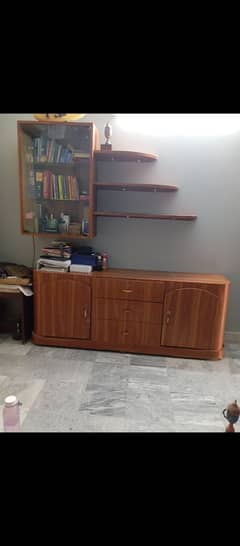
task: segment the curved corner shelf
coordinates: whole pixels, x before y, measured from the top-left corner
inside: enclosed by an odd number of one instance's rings
[[[192,221],[198,218],[196,215],[177,215],[159,214],[161,215],[151,214],[140,213],[114,212],[94,211],[94,216],[99,217],[105,217],[128,218],[151,219],[162,220],[173,220]]]
[[[125,183],[99,182],[95,181],[94,186],[94,190],[127,191],[158,192],[175,192],[179,189],[176,185],[159,184]],[[129,219],[133,218],[138,219],[166,220],[183,221],[193,221],[197,219],[197,215],[181,214],[152,214],[128,212],[111,212],[94,210],[93,214],[95,218],[100,217],[123,218]],[[137,162],[151,162],[157,160],[158,156],[154,154],[130,151],[112,150],[98,150],[94,152],[94,157],[96,161],[114,161]]]
[[[149,162],[154,161],[158,159],[158,156],[154,154],[131,151],[127,151],[113,150],[108,151],[96,150],[94,154],[95,159],[99,161],[118,161]]]
[[[118,183],[98,182],[94,184],[96,189],[104,190],[127,191],[132,191],[155,192],[171,192],[178,191],[178,187],[173,185],[150,184],[146,184]]]

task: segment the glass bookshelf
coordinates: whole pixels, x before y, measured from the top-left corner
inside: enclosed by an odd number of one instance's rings
[[[93,206],[94,154],[97,138],[97,131],[93,123],[66,123],[18,121],[19,178],[20,184],[21,214],[21,226],[23,234],[33,234],[44,236],[52,235],[59,237],[92,238],[94,234]]]

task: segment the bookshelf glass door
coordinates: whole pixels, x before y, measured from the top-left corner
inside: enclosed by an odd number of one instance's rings
[[[53,234],[67,234],[78,237],[89,237],[89,203],[91,168],[92,150],[92,126],[85,124],[66,124],[19,122],[20,175],[22,204],[22,228],[24,233]]]

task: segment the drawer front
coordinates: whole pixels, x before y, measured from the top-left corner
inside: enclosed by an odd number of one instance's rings
[[[129,280],[127,279],[94,279],[93,282],[94,297],[110,299],[116,299],[134,301],[140,301],[157,302],[162,303],[164,298],[164,293],[165,283],[157,281]]]
[[[148,324],[141,322],[126,322],[114,320],[94,320],[93,327],[93,341],[117,347],[119,346],[134,347],[137,351],[137,347],[160,347],[161,329],[160,324]]]
[[[153,303],[130,301],[103,299],[99,298],[94,300],[94,317],[98,320],[110,320],[129,321],[144,322],[154,324],[161,324],[162,318],[162,311],[163,305],[159,303]]]

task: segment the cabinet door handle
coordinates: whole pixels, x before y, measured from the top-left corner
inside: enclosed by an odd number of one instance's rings
[[[128,332],[126,331],[122,333],[124,334],[122,335],[128,335]]]
[[[88,312],[87,308],[83,307],[82,311],[82,315],[85,320],[86,320],[88,316]]]
[[[166,320],[166,324],[169,324],[171,315],[171,310],[168,310],[166,314],[166,318],[167,316]]]
[[[133,291],[134,290],[122,289],[121,292],[125,293],[129,294],[127,293],[132,293]]]

